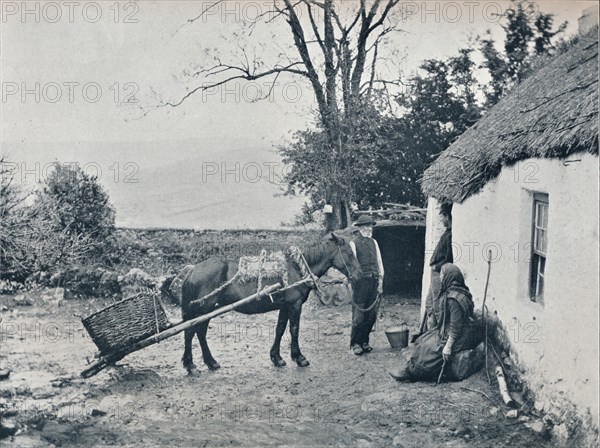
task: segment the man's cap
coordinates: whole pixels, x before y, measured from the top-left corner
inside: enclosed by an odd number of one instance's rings
[[[376,224],[376,223],[370,216],[366,215],[362,215],[354,222],[354,226],[365,226],[370,225],[372,226]]]

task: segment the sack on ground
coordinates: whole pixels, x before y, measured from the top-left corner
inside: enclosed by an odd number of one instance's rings
[[[449,379],[457,381],[460,381],[465,379],[477,372],[482,368],[485,362],[485,352],[482,342],[479,346],[473,349],[459,352],[453,355],[449,367],[447,374]]]
[[[410,361],[413,351],[413,346],[409,346],[404,348],[398,353],[398,357],[395,359],[393,364],[388,370],[389,374],[395,379],[399,381],[408,381],[410,378],[409,367]]]
[[[413,349],[410,362],[409,370],[412,381],[429,381],[437,379],[443,363],[442,351],[444,346],[444,342],[439,336],[439,330],[433,329],[425,333],[416,340]]]

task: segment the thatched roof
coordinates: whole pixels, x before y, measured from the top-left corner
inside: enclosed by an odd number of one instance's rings
[[[427,195],[442,200],[460,203],[477,192],[489,181],[498,176],[503,166],[511,165],[521,160],[531,158],[565,158],[574,153],[583,152],[598,154],[598,28],[594,32],[581,37],[568,49],[550,60],[515,88],[451,145],[437,159],[425,172],[422,179],[422,190]]]

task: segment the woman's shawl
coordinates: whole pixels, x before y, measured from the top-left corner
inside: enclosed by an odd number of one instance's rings
[[[453,264],[449,263],[443,265],[441,272],[442,280],[438,301],[440,308],[441,319],[438,320],[441,333],[445,334],[448,309],[447,302],[449,298],[456,300],[459,304],[465,313],[465,318],[471,318],[473,315],[474,305],[469,288],[466,286],[463,275],[459,268]]]

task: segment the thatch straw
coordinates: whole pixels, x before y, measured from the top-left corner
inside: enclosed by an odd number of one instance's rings
[[[577,152],[587,152],[598,155],[598,28],[592,32],[577,39],[570,48],[550,60],[515,88],[440,155],[431,167],[426,170],[421,181],[423,193],[444,201],[461,202],[478,191],[489,181],[498,176],[502,168],[528,158],[565,158]]]

